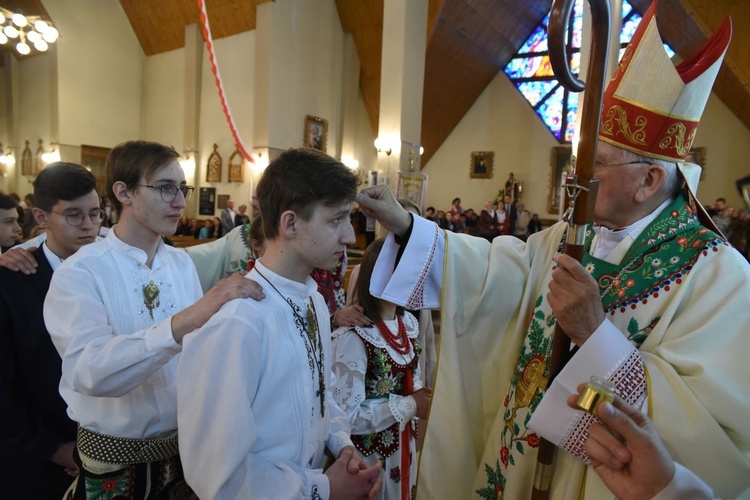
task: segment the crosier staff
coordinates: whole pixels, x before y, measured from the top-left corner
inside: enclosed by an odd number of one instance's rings
[[[553,71],[562,85],[572,92],[579,92],[586,88],[581,115],[580,141],[577,149],[574,174],[565,185],[568,192],[570,207],[563,218],[569,223],[563,252],[579,261],[583,259],[586,228],[593,221],[598,182],[593,177],[606,72],[610,29],[610,0],[589,0],[592,19],[591,56],[589,61],[585,85],[572,74],[568,65],[566,34],[566,26],[574,4],[574,0],[554,0],[549,23],[549,54]],[[555,444],[542,438],[538,452],[537,464],[531,498],[535,500],[548,499],[554,467]],[[566,363],[571,345],[569,336],[556,324],[549,370],[549,385]]]

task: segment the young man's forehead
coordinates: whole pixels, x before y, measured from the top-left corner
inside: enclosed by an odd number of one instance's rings
[[[11,208],[9,209],[0,209],[0,219],[4,220],[9,219],[16,219],[19,217],[18,210],[15,208]]]
[[[52,208],[55,211],[74,209],[79,209],[87,211],[93,208],[98,208],[100,204],[100,199],[97,191],[94,189],[88,193],[72,200],[64,200],[58,199]]]
[[[326,204],[322,203],[316,204],[316,208],[323,208],[326,212],[335,213],[349,213],[352,211],[354,204],[354,200],[342,200],[342,201],[331,203],[333,204]]]
[[[150,174],[144,173],[141,177],[149,182],[166,184],[169,183],[177,185],[184,184],[186,183],[184,171],[177,160],[172,160]]]

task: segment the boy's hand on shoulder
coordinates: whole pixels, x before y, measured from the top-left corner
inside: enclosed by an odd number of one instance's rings
[[[22,272],[27,275],[34,274],[37,272],[38,263],[32,254],[32,252],[36,251],[37,247],[29,247],[27,250],[19,247],[13,247],[1,255],[0,256],[0,267],[5,267],[16,272]]]
[[[215,306],[215,310],[204,320],[204,322],[225,303],[236,298],[252,298],[257,301],[261,300],[265,297],[262,286],[255,281],[245,278],[241,273],[235,273],[226,278],[221,280],[209,290],[199,302],[206,300]]]
[[[382,481],[381,474],[382,466],[379,462],[374,466],[367,465],[352,446],[343,447],[338,459],[324,472],[329,479],[331,500],[346,499],[374,498],[380,491],[382,487]]]
[[[266,298],[261,285],[254,281],[246,278],[240,274],[234,274],[216,283],[199,301],[172,317],[172,331],[175,341],[180,343],[185,335],[202,326],[228,301],[238,298],[252,298],[257,301]]]

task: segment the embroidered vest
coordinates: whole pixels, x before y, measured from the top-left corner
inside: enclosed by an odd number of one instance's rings
[[[365,336],[360,336],[364,343],[367,353],[368,362],[365,377],[365,389],[366,399],[374,399],[387,398],[392,394],[406,396],[405,389],[402,379],[408,371],[417,370],[419,347],[416,339],[409,339],[415,354],[413,359],[405,365],[400,365],[392,359],[385,348],[374,346]],[[368,456],[375,452],[379,453],[383,458],[387,458],[399,449],[400,435],[398,421],[385,430],[365,435],[352,435],[351,438],[355,446],[364,456]],[[413,419],[408,425],[412,426],[412,435],[417,439],[417,428]]]

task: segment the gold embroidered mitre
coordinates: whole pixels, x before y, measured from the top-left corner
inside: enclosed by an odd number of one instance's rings
[[[675,67],[665,51],[658,29],[655,16],[658,2],[655,0],[644,16],[604,93],[599,139],[618,147],[649,157],[678,162],[683,161],[689,153],[699,122],[730,41],[732,32],[731,20],[727,17],[716,32],[691,56]]]

